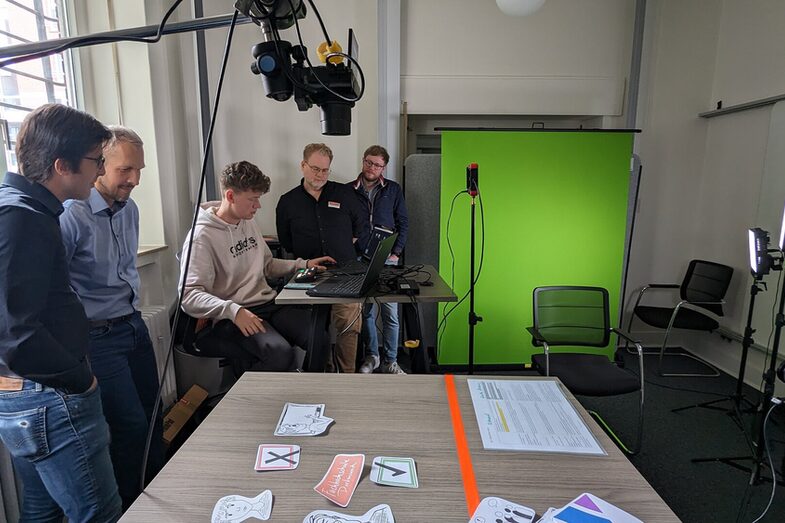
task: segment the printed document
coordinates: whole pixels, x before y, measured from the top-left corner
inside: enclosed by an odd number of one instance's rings
[[[497,380],[469,379],[467,381],[483,443],[485,449],[606,455],[603,449],[554,380]]]

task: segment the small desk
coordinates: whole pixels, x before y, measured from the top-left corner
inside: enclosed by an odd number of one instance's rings
[[[300,523],[311,510],[330,509],[359,516],[378,503],[389,503],[397,523],[457,523],[469,519],[445,389],[444,375],[372,375],[261,373],[247,372],[153,481],[123,517],[122,522],[208,521],[215,503],[224,495],[235,494],[252,497],[269,488],[275,497],[270,521]],[[497,496],[532,507],[540,516],[549,506],[560,507],[584,492],[590,492],[628,511],[646,523],[673,523],[679,520],[646,481],[570,394],[566,394],[609,455],[595,456],[489,451],[483,449],[465,376],[454,377],[460,410],[480,498]],[[341,509],[313,491],[337,453],[363,453],[366,457],[364,474],[348,508]],[[336,420],[327,433],[318,437],[275,437],[272,433],[286,401],[302,403],[326,403],[325,414]],[[368,478],[372,458],[378,456],[407,456],[415,459],[421,488],[411,489],[377,486]],[[253,468],[259,443],[296,443],[302,447],[302,458],[297,470],[256,473]]]
[[[419,339],[422,345],[415,350],[412,366],[415,373],[427,372],[429,365],[427,353],[420,326],[421,322],[420,314],[416,303],[425,302],[448,302],[457,301],[457,297],[449,286],[440,276],[432,265],[424,265],[418,275],[412,278],[420,283],[428,278],[429,273],[432,286],[420,286],[419,295],[413,297],[397,294],[383,294],[374,290],[363,298],[314,297],[307,295],[305,290],[284,289],[276,296],[275,303],[282,305],[312,305],[310,333],[310,344],[305,369],[314,372],[323,372],[326,356],[324,334],[332,304],[370,302],[402,303],[403,307],[403,317],[409,339]]]

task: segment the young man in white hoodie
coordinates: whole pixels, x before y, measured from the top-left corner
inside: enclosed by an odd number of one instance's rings
[[[203,203],[196,225],[182,304],[183,311],[197,319],[209,319],[213,323],[196,334],[195,346],[202,355],[252,360],[258,370],[280,371],[295,370],[301,368],[308,340],[309,311],[294,307],[284,307],[273,304],[276,293],[267,282],[267,277],[278,278],[289,275],[297,269],[313,267],[324,269],[323,263],[334,262],[330,257],[288,260],[274,258],[253,218],[260,205],[260,197],[269,191],[271,181],[257,166],[245,161],[226,165],[220,177],[222,201]],[[181,255],[181,279],[188,255],[190,230]]]

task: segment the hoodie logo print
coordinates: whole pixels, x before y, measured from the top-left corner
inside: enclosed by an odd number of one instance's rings
[[[248,237],[243,240],[239,240],[234,246],[230,247],[229,251],[233,258],[240,256],[248,252],[253,249],[257,248],[257,240],[253,237]]]

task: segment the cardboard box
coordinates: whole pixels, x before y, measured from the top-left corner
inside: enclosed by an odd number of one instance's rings
[[[172,407],[164,418],[163,425],[163,439],[167,445],[171,444],[179,432],[207,397],[207,391],[197,385],[193,385],[181,399],[175,404]]]

